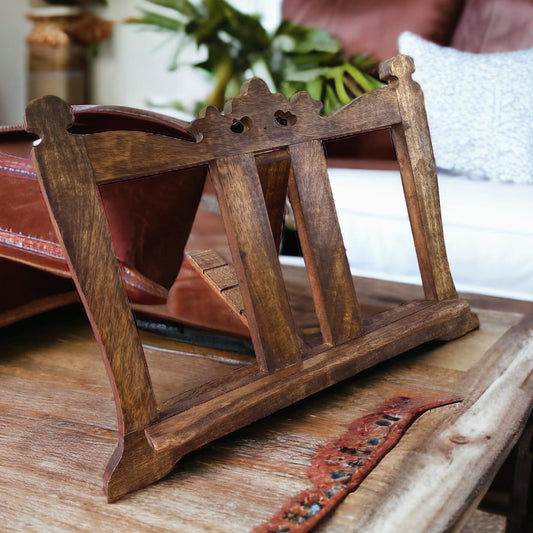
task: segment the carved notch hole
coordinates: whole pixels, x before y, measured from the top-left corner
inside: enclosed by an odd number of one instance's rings
[[[292,126],[296,123],[297,119],[297,117],[291,113],[287,111],[288,112],[284,112],[280,110],[278,110],[279,111],[276,111],[274,117],[275,115],[276,122],[282,126]]]
[[[234,133],[240,134],[245,132],[249,130],[251,126],[251,120],[249,117],[245,116],[240,119],[241,120],[234,119],[230,127],[230,130]]]

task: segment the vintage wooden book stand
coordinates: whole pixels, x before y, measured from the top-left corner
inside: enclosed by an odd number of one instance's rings
[[[31,102],[26,113],[26,126],[42,140],[34,147],[34,157],[45,197],[104,360],[117,406],[119,442],[105,472],[105,490],[110,501],[164,477],[183,455],[207,443],[373,365],[433,339],[454,339],[478,326],[467,302],[457,298],[447,260],[443,238],[435,165],[420,88],[410,79],[414,68],[411,58],[399,55],[381,65],[381,76],[389,85],[362,96],[326,118],[319,115],[320,105],[303,92],[289,100],[278,94],[271,94],[262,80],[250,80],[222,115],[212,107],[190,126],[197,143],[144,132],[117,131],[78,135],[67,132],[71,119],[69,107],[56,97],[47,97]],[[196,266],[248,324],[255,351],[256,364],[159,406],[156,402],[144,354],[120,276],[98,191],[98,184],[199,165],[208,165],[218,196],[233,258],[232,267],[211,251],[193,255]],[[399,162],[426,301],[416,301],[363,322],[349,268],[330,189],[322,140],[390,127]],[[321,342],[309,346],[297,330],[288,301],[278,257],[276,221],[272,214],[285,197],[287,188],[296,219],[321,334]],[[289,172],[280,178],[266,171],[260,180],[255,160],[277,151]],[[262,185],[283,191],[274,201],[262,190]]]

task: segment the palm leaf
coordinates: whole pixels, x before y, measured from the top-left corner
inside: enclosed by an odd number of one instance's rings
[[[284,20],[271,35],[264,29],[258,16],[243,13],[229,4],[226,0],[200,0],[195,3],[189,0],[145,0],[156,6],[174,11],[178,18],[144,8],[143,16],[130,22],[147,25],[165,32],[172,32],[183,35],[207,50],[207,58],[194,66],[215,74],[215,86],[208,98],[209,103],[221,108],[225,98],[235,96],[246,75],[260,62],[265,77],[270,78],[272,88],[290,97],[296,91],[306,90],[313,98],[323,101],[325,114],[347,103],[354,97],[378,87],[381,83],[372,75],[377,63],[370,57],[363,54],[355,55],[346,60],[339,42],[324,30],[297,25]],[[176,68],[183,41],[180,41],[172,59],[171,68]]]

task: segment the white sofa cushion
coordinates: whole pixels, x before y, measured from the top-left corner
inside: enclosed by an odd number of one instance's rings
[[[458,290],[533,301],[533,186],[447,177],[439,181],[445,241],[452,274]],[[421,283],[399,172],[349,169],[329,169],[330,180],[349,261],[354,274],[369,277],[414,283]]]
[[[469,53],[437,45],[409,32],[403,32],[399,38],[400,53],[414,57],[416,71],[413,78],[420,83],[425,95],[425,101],[437,168],[468,177],[520,183],[533,183],[533,122],[530,118],[533,108],[533,49],[520,51],[488,54]]]

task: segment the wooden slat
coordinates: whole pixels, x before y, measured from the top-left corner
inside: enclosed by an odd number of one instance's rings
[[[151,133],[131,131],[108,131],[85,136],[89,156],[99,163],[94,167],[94,174],[98,183],[136,178],[204,164],[211,160],[228,155],[228,143],[232,143],[232,153],[264,152],[266,148],[277,149],[312,138],[330,139],[397,124],[401,119],[394,94],[388,87],[364,95],[327,117],[320,116],[315,102],[311,103],[310,97],[296,98],[291,104],[282,96],[277,94],[279,103],[263,114],[269,117],[268,125],[254,128],[248,135],[233,134],[230,128],[234,118],[231,114],[222,115],[212,108],[208,109],[204,116],[191,124],[190,130],[197,135],[198,143]],[[274,119],[274,114],[279,108],[288,109],[294,108],[295,112],[303,112],[294,127],[282,128]],[[253,97],[260,101],[263,95],[258,91]],[[248,85],[252,87],[259,80],[254,80]],[[247,105],[254,106],[249,98]]]
[[[225,265],[210,270],[206,272],[204,272],[207,278],[209,278],[212,283],[221,290],[229,289],[238,285],[238,280],[235,271],[233,267],[229,265]]]
[[[363,95],[349,103],[339,110],[325,117],[320,115],[321,103],[314,100],[305,92],[297,93],[289,100],[279,93],[271,93],[265,83],[261,80],[254,78],[244,83],[238,96],[227,102],[223,116],[213,107],[206,108],[200,117],[191,124],[189,129],[202,143],[206,143],[213,158],[223,157],[228,154],[228,146],[232,145],[232,154],[258,153],[281,148],[311,139],[331,139],[374,129],[380,129],[402,122],[394,92],[390,87],[384,87]],[[241,127],[236,131],[232,130],[233,121],[240,121]]]
[[[26,114],[27,128],[41,137],[42,143],[34,148],[33,155],[52,220],[65,250],[72,276],[90,320],[106,366],[116,400],[120,432],[125,434],[143,428],[156,418],[156,407],[144,354],[122,281],[97,187],[92,175],[92,167],[85,151],[83,138],[70,135],[66,130],[71,121],[71,115],[67,105],[55,96],[36,101],[28,107]]]
[[[238,311],[238,314],[241,319],[246,325],[248,324],[245,311],[241,293],[239,286],[234,286],[224,289],[222,292],[223,297],[226,298],[229,304]]]
[[[416,251],[425,292],[426,298],[436,300],[456,296],[455,288],[449,267],[444,241],[437,178],[437,171],[431,143],[423,97],[420,87],[410,78],[414,68],[412,59],[405,56],[398,56],[380,66],[380,76],[385,80],[389,80],[395,89],[402,120],[401,124],[392,127],[392,135],[400,168]]]
[[[209,250],[190,252],[188,255],[193,258],[195,264],[202,273],[208,270],[226,265],[227,261],[215,250],[209,249]]]
[[[300,358],[301,346],[289,305],[276,249],[269,222],[253,154],[241,156],[232,156],[216,160],[210,167],[224,220],[234,263],[244,304],[257,359],[262,369],[272,371],[294,363]]]
[[[248,325],[241,294],[239,289],[237,276],[234,268],[226,262],[224,258],[214,250],[200,252],[191,252],[187,254],[191,265],[223,300],[245,325]]]
[[[221,383],[216,380],[167,399],[166,403],[160,406],[160,415],[162,419],[185,411],[204,402],[212,399],[218,395]],[[430,302],[417,300],[392,308],[364,320],[365,333],[375,332],[381,328],[420,312],[434,305],[434,302]],[[231,384],[223,383],[227,393],[262,377],[256,368],[248,366],[233,371]],[[297,289],[298,300],[305,293],[305,300],[300,302],[313,316],[313,325],[316,321],[311,294],[307,294],[309,286],[299,287],[292,285],[294,278],[289,281],[291,285],[291,291]],[[306,354],[306,358],[325,348],[323,345],[316,348],[313,354]],[[305,276],[305,270],[298,268],[303,271],[301,278]],[[284,274],[288,270],[284,268]]]
[[[393,91],[387,86],[362,95],[345,106],[327,116],[327,125],[321,135],[314,137],[326,140],[388,127],[401,122],[401,115],[399,111],[397,99]]]
[[[335,345],[363,334],[362,321],[334,203],[328,176],[325,154],[320,141],[311,141],[290,146],[293,171],[289,187],[291,204],[293,208],[298,232],[313,293],[313,298],[323,337],[325,343]]]
[[[152,133],[133,131],[108,131],[84,136],[89,157],[98,163],[94,165],[94,175],[97,182],[102,183],[136,178],[204,164],[212,157],[205,144],[193,142]]]

